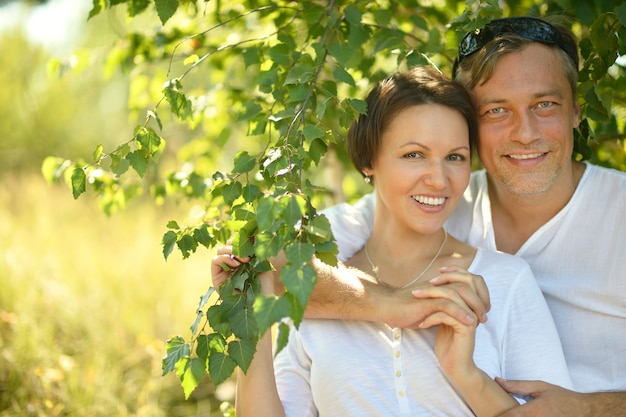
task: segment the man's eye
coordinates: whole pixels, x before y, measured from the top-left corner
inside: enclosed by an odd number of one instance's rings
[[[539,103],[538,107],[543,108],[549,108],[552,104],[552,102],[548,101],[544,101]]]
[[[496,107],[498,108],[494,108],[490,110],[489,109],[489,113],[494,114],[500,114],[504,112],[504,109],[501,107]]]

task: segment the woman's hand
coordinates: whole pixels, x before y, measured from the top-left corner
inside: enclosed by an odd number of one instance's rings
[[[228,280],[232,277],[232,271],[242,264],[250,261],[249,257],[240,258],[233,255],[231,244],[217,248],[217,254],[212,261],[212,283],[214,288],[219,289]],[[261,279],[261,294],[266,295],[274,294],[274,272],[266,272],[268,273],[259,274],[259,279]]]
[[[479,371],[473,360],[476,326],[472,325],[467,325],[444,313],[436,313],[437,318],[439,325],[436,336],[434,350],[442,369],[448,378],[456,385],[456,381],[466,381],[476,377]]]
[[[433,314],[424,320],[423,327],[440,326],[437,332],[434,349],[442,369],[451,380],[461,381],[476,377],[479,371],[474,363],[473,358],[476,325],[469,325],[444,312],[440,311]],[[476,285],[476,276],[467,271],[457,267],[440,268],[441,275],[430,282],[436,286],[425,290],[433,296],[448,297],[443,291],[444,287],[464,285],[477,293],[481,291]],[[481,295],[480,298],[488,299],[488,295]],[[475,322],[479,323],[477,317]]]
[[[212,267],[211,271],[212,275],[212,283],[214,288],[219,289],[232,275],[231,271],[239,266],[244,262],[248,262],[250,258],[237,258],[232,253],[232,245],[228,245],[217,248],[217,255],[212,258]]]

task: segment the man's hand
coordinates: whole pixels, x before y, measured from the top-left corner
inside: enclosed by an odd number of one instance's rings
[[[572,391],[542,381],[507,381],[496,377],[497,382],[509,393],[533,397],[533,399],[525,404],[503,413],[498,417],[623,417],[626,412],[626,393],[622,392],[591,393],[585,394]]]

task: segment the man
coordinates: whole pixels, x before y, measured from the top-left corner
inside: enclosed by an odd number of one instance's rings
[[[478,109],[480,133],[478,154],[486,170],[474,173],[464,200],[446,226],[450,233],[472,245],[515,254],[529,262],[548,302],[560,334],[576,393],[536,381],[499,381],[510,392],[535,397],[533,401],[505,413],[503,417],[538,416],[626,416],[626,174],[572,160],[573,130],[579,123],[579,106],[576,100],[578,57],[575,37],[568,30],[539,19],[520,17],[493,21],[480,31],[466,35],[461,44],[454,77],[469,89]],[[334,316],[380,320],[393,316],[394,298],[402,299],[400,294],[368,284],[356,293],[370,309],[360,312],[344,311],[332,306],[332,280],[322,274],[322,288],[313,294],[309,316]],[[326,210],[343,258],[348,258],[363,246],[369,235],[373,205],[373,196],[366,196],[354,206],[342,205]],[[454,297],[462,307],[480,313],[489,307],[480,303],[485,297]],[[334,302],[349,295],[341,293]],[[425,313],[420,309],[419,322]]]

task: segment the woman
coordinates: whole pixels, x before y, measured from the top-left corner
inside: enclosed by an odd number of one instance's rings
[[[380,283],[401,288],[421,287],[432,297],[440,296],[437,286],[424,286],[428,282],[469,280],[470,273],[483,275],[490,292],[491,308],[488,322],[477,327],[465,325],[439,312],[427,319],[422,329],[397,329],[373,322],[320,320],[304,320],[298,330],[292,329],[289,342],[273,361],[270,336],[264,336],[247,375],[239,374],[237,395],[237,416],[453,416],[495,416],[519,403],[502,390],[492,378],[499,376],[508,379],[540,379],[567,387],[571,386],[557,333],[542,295],[527,264],[512,256],[473,248],[448,235],[443,225],[455,208],[469,181],[471,152],[477,135],[476,118],[470,99],[464,89],[431,68],[418,67],[409,71],[396,74],[379,83],[367,97],[368,114],[360,116],[348,132],[347,148],[354,165],[376,189],[376,208],[372,233],[368,242],[347,264],[372,274]],[[213,278],[216,285],[228,278],[221,265],[237,266],[238,261],[229,257],[229,249],[220,249],[213,263]],[[263,281],[263,292],[273,292],[271,279]]]

